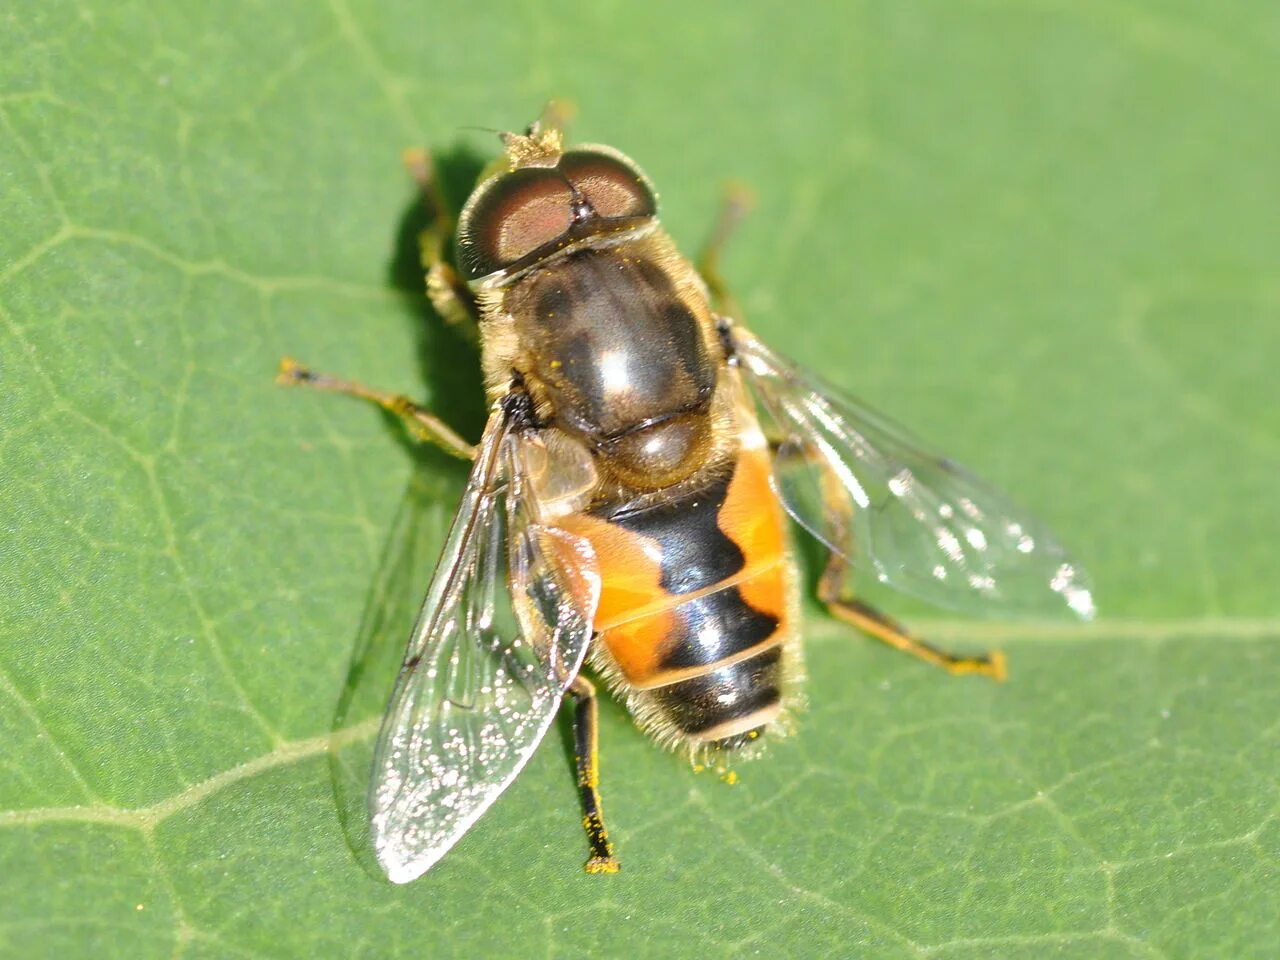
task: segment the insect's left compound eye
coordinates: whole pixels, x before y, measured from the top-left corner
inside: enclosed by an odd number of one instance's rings
[[[546,168],[524,168],[504,175],[496,179],[475,196],[463,211],[459,225],[459,250],[467,279],[474,279],[504,268],[565,234],[574,221],[572,190],[560,172]]]
[[[609,219],[651,216],[656,215],[656,197],[647,179],[636,167],[619,157],[599,150],[585,149],[566,152],[559,163],[559,170],[592,207],[598,216]]]

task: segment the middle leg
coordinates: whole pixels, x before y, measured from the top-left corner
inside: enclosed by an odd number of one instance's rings
[[[402,418],[417,439],[435,444],[452,455],[469,461],[475,459],[476,449],[441,420],[405,396],[371,388],[359,383],[312,371],[287,356],[281,360],[277,381],[284,385],[298,385],[331,392],[341,393],[372,402]]]
[[[959,656],[940,649],[914,636],[895,620],[870,605],[848,596],[849,562],[842,553],[832,551],[818,585],[819,598],[833,615],[882,642],[955,675],[974,674],[987,676],[999,682],[1007,677],[1006,658],[1000,650],[972,657]],[[853,506],[846,492],[829,470],[823,469],[821,490],[833,543],[852,544]]]
[[[832,554],[819,585],[819,596],[834,616],[885,643],[955,675],[976,674],[987,676],[999,682],[1007,678],[1006,656],[1000,651],[993,651],[977,656],[969,657],[959,656],[940,649],[912,635],[899,623],[873,607],[860,601],[844,596],[843,585],[847,565],[839,555]]]

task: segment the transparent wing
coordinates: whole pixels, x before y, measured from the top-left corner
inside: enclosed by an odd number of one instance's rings
[[[376,746],[370,800],[371,836],[377,857],[392,882],[408,882],[428,870],[464,833],[512,781],[547,732],[566,689],[578,673],[589,643],[599,586],[595,555],[586,541],[538,524],[536,506],[520,471],[522,440],[500,408],[490,417],[473,469],[418,620]]]
[[[760,411],[766,434],[780,442],[775,460],[774,483],[788,512],[822,543],[887,585],[932,603],[960,610],[1033,614],[1058,612],[1065,607],[1086,620],[1096,612],[1088,579],[1048,530],[990,486],[951,461],[929,453],[903,429],[789,363],[748,332],[736,327],[732,334],[741,370]],[[836,509],[839,497],[847,509]]]

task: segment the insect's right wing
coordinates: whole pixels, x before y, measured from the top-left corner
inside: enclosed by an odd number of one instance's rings
[[[537,507],[522,468],[522,437],[501,403],[490,416],[471,474],[417,623],[378,739],[369,801],[372,845],[380,863],[393,883],[409,882],[437,862],[515,778],[549,728],[566,689],[578,673],[592,634],[591,624],[599,594],[599,576],[594,553],[587,541],[537,523]]]
[[[931,452],[898,425],[783,358],[746,330],[735,326],[732,336],[736,357],[769,434],[778,442],[773,482],[787,511],[825,546],[883,584],[932,603],[964,611],[1040,615],[1068,611],[1086,620],[1095,614],[1094,600],[1088,578],[1049,531],[996,489],[947,458]]]

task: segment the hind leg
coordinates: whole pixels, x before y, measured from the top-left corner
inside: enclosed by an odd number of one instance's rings
[[[616,873],[619,868],[604,822],[599,787],[598,742],[598,708],[595,688],[585,677],[577,676],[566,693],[566,697],[572,699],[574,711],[573,718],[574,744],[578,782],[584,814],[583,823],[591,849],[591,855],[585,866],[588,873]]]

